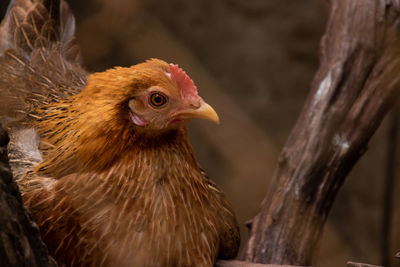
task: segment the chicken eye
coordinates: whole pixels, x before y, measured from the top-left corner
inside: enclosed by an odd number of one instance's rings
[[[150,104],[154,107],[159,108],[166,104],[167,102],[167,97],[164,95],[160,93],[152,93],[149,100]]]

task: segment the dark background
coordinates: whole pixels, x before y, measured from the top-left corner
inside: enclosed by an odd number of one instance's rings
[[[194,79],[201,96],[217,110],[221,119],[221,127],[207,122],[193,121],[190,126],[190,135],[200,163],[207,172],[225,191],[232,203],[242,226],[257,213],[261,201],[267,190],[278,156],[307,96],[313,76],[318,66],[318,44],[324,30],[329,8],[327,1],[319,0],[300,1],[296,0],[254,0],[250,1],[234,0],[171,0],[167,1],[145,0],[68,0],[77,19],[77,34],[87,70],[100,71],[113,66],[130,66],[154,56],[179,65]],[[385,175],[387,160],[389,119],[387,119],[372,139],[368,151],[350,174],[338,196],[328,219],[317,256],[317,266],[330,267],[344,266],[348,260],[377,264],[381,262],[382,233],[387,224],[382,223]],[[391,223],[391,256],[400,250],[399,182],[395,181]],[[247,238],[247,229],[242,227],[243,243]],[[8,1],[1,0],[0,7],[3,11]],[[400,266],[400,261],[392,260],[392,266]]]

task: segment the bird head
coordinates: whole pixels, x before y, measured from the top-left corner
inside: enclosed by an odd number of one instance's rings
[[[176,140],[187,142],[185,136],[172,134],[186,132],[185,123],[192,118],[200,118],[219,123],[219,119],[214,109],[199,96],[195,84],[183,70],[176,65],[170,64],[158,59],[154,59],[126,68],[118,67],[90,75],[86,85],[81,92],[65,100],[50,104],[39,109],[38,113],[41,118],[36,125],[41,137],[41,142],[49,147],[44,154],[44,162],[36,168],[38,172],[58,177],[81,170],[103,170],[107,168],[125,152],[138,146],[157,146],[161,144],[169,144],[173,137],[182,137]]]
[[[82,94],[91,94],[88,99],[97,98],[96,102],[103,106],[102,110],[109,108],[108,114],[113,114],[112,110],[118,110],[117,117],[126,122],[129,120],[129,124],[134,128],[136,132],[158,132],[179,127],[191,118],[200,118],[219,123],[219,119],[217,114],[212,107],[205,102],[198,94],[196,86],[190,77],[180,68],[176,65],[167,63],[161,60],[156,59],[152,59],[128,68],[114,68],[101,73],[92,74],[89,78],[87,85]]]

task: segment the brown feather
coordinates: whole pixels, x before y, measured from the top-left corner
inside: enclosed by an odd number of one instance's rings
[[[75,42],[74,32],[75,28],[75,21],[65,1],[46,1],[47,8],[42,0],[13,0],[7,14],[0,27],[0,119],[0,123],[6,124],[10,121],[21,119],[29,120],[30,117],[35,116],[35,111],[39,106],[53,102],[74,94],[81,90],[86,80],[87,74],[80,65],[80,57],[79,50]]]
[[[140,140],[140,145],[133,147],[107,170],[80,174],[72,174],[56,181],[50,188],[38,188],[23,195],[25,202],[31,210],[43,233],[43,237],[51,252],[59,262],[70,266],[72,260],[81,265],[101,266],[101,263],[117,266],[211,266],[218,256],[233,257],[238,249],[238,233],[237,224],[230,206],[218,188],[206,178],[198,167],[191,148],[186,137],[186,130],[182,129],[163,139]],[[59,247],[61,239],[64,245]]]

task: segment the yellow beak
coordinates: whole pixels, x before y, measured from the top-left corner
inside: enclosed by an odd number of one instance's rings
[[[208,104],[202,100],[201,99],[200,106],[197,108],[191,108],[185,109],[175,114],[175,116],[183,118],[197,118],[209,120],[214,122],[217,124],[221,123],[220,122],[219,118],[215,110]]]

